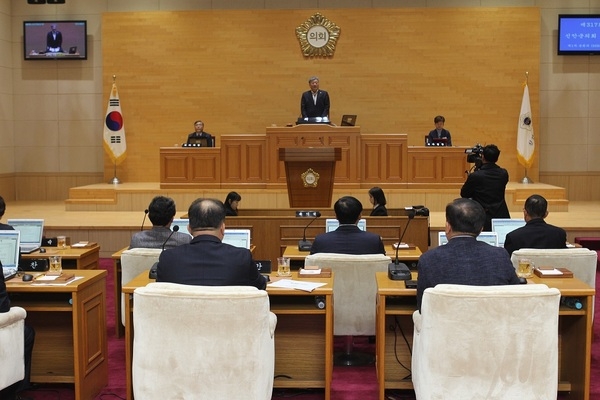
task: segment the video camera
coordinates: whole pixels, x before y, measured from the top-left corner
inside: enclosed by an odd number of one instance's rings
[[[481,146],[478,142],[476,145],[469,149],[465,149],[465,154],[467,154],[467,162],[475,164],[474,166],[474,170],[478,170],[481,166],[483,162],[482,158],[483,156],[483,146]]]

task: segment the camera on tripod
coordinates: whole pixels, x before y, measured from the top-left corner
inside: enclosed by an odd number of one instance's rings
[[[482,160],[483,154],[483,145],[482,147],[479,143],[469,149],[465,149],[465,154],[467,154],[467,162],[475,164],[474,166],[474,170],[478,170],[481,166],[483,162]]]

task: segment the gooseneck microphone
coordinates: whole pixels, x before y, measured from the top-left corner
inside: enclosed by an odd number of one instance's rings
[[[298,242],[298,249],[301,251],[310,251],[312,246],[312,242],[307,240],[306,239],[306,231],[309,226],[318,218],[321,216],[321,213],[318,211],[315,212],[315,217],[306,225],[303,231],[303,239]]]
[[[140,231],[144,230],[143,229],[146,217],[148,215],[149,211],[150,210],[146,209],[144,211],[144,216],[141,226]]]
[[[412,276],[409,267],[404,263],[400,263],[398,253],[403,238],[406,233],[411,220],[415,217],[415,213],[414,208],[407,213],[408,221],[406,225],[404,230],[400,236],[399,241],[396,246],[395,259],[393,262],[388,265],[388,275],[391,280],[410,280]]]
[[[168,241],[172,236],[173,234],[179,230],[179,226],[178,225],[174,225],[172,229],[172,231],[164,242],[162,246],[162,251],[166,250],[165,249],[165,247]]]

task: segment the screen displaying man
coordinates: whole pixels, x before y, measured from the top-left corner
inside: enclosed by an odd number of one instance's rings
[[[51,31],[48,32],[46,40],[46,51],[53,53],[63,52],[62,45],[62,40],[63,40],[61,32],[57,30],[57,25],[52,23],[51,27]]]
[[[303,93],[301,99],[301,114],[303,119],[310,118],[329,118],[330,102],[329,96],[327,91],[321,90],[319,88],[319,79],[316,75],[309,78],[308,82],[310,90]]]

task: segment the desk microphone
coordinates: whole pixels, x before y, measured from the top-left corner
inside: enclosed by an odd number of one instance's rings
[[[178,225],[174,225],[172,228],[172,231],[164,242],[162,246],[162,251],[166,250],[165,249],[165,247],[168,241],[172,236],[173,234],[179,230],[179,226]]]
[[[399,241],[396,247],[395,258],[394,262],[390,263],[388,266],[388,275],[391,280],[410,280],[412,276],[409,267],[404,263],[400,263],[398,253],[400,247],[404,236],[411,221],[415,216],[415,209],[408,210],[408,221],[406,225],[404,230],[400,236]]]
[[[144,216],[140,230],[141,232],[143,229],[144,225],[147,214],[148,216],[149,211],[150,210],[146,209],[144,211]]]
[[[310,251],[312,246],[312,242],[307,240],[306,239],[306,231],[308,227],[312,224],[312,222],[321,216],[321,213],[318,211],[315,212],[315,216],[305,227],[303,233],[303,239],[298,242],[298,249],[301,251]]]

